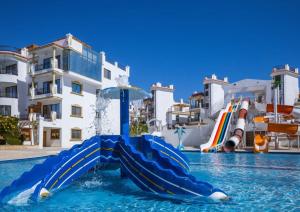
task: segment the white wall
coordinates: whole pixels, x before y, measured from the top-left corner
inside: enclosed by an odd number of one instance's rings
[[[200,145],[205,143],[208,142],[211,133],[214,125],[213,126],[214,122],[210,124],[206,125],[201,125],[201,127],[185,128],[185,133],[182,137],[182,142],[184,146],[187,146],[200,147]],[[174,129],[166,130],[168,129],[163,129],[162,134],[166,141],[167,142],[171,144],[175,147],[177,147],[179,143],[178,136],[178,135],[174,133],[175,131]]]
[[[61,137],[60,138],[60,139],[51,139],[51,128],[44,128],[44,132],[45,130],[47,135],[46,140],[46,146],[49,147],[59,147],[61,146]],[[60,132],[62,131],[60,128]],[[57,128],[52,128],[55,129]],[[60,135],[61,136],[61,133]]]
[[[81,143],[81,141],[71,141],[71,128],[80,128],[82,131],[82,141],[91,137],[96,134],[94,123],[96,114],[95,110],[96,98],[96,90],[98,87],[81,79],[81,80],[73,77],[66,73],[63,77],[63,84],[64,84],[63,88],[62,111],[62,124],[63,128],[62,137],[62,147],[69,147],[77,143]],[[82,118],[75,117],[71,117],[71,105],[78,105],[82,107]],[[72,94],[72,81],[79,81],[82,85],[82,95]]]
[[[18,81],[17,85],[18,93],[18,109],[20,113],[20,115],[22,115],[26,114],[27,109],[28,105],[28,86],[27,81],[28,67],[27,62],[22,61],[18,61]]]
[[[209,105],[210,111],[210,115],[214,115],[216,113],[224,107],[224,90],[221,84],[212,83],[210,84],[209,93],[210,100]]]
[[[120,100],[118,99],[112,99],[109,104],[106,110],[104,116],[102,121],[101,119],[102,127],[102,133],[105,134],[120,134]],[[110,87],[114,87],[118,86],[118,84],[116,80],[121,76],[125,76],[129,77],[129,67],[127,67],[127,70],[122,70],[124,69],[119,68],[117,64],[112,64],[106,61],[105,55],[102,51],[101,56],[103,57],[101,58],[102,62],[102,89],[104,89]],[[104,77],[104,69],[111,71],[111,79],[108,79]]]
[[[297,77],[292,76],[288,75],[284,75],[283,79],[284,81],[284,104],[287,105],[294,105],[296,99],[298,99],[299,89],[299,82]]]
[[[11,116],[17,116],[19,115],[18,104],[18,99],[16,98],[9,98],[1,97],[0,100],[0,105],[10,105],[11,107]]]
[[[173,91],[169,91],[155,90],[154,93],[154,99],[155,111],[155,115],[156,119],[161,120],[163,126],[167,124],[167,112],[170,107],[174,104]]]

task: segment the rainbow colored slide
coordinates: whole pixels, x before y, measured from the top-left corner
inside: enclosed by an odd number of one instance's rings
[[[210,138],[208,142],[204,144],[201,145],[200,148],[202,152],[208,152],[212,151],[213,152],[217,151],[221,148],[223,143],[225,140],[231,120],[232,116],[233,113],[236,112],[240,102],[232,104],[231,102],[227,104],[226,108],[221,110],[216,122],[215,126],[213,130]]]

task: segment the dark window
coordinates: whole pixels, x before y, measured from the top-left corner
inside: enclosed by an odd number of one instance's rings
[[[51,114],[51,111],[55,111],[57,115],[58,119],[60,116],[60,104],[52,104],[50,105],[44,105],[43,108],[43,117],[46,118],[50,118]]]
[[[82,92],[82,85],[76,82],[72,82],[72,92],[77,94],[81,94]]]
[[[7,105],[0,105],[0,115],[5,116],[11,116],[11,106]]]
[[[206,84],[205,85],[205,89],[208,89],[208,86],[210,85]]]
[[[54,139],[60,139],[60,130],[58,129],[51,129],[51,137],[52,141]]]
[[[25,128],[21,129],[21,134],[22,134],[25,141],[31,141],[31,130],[28,128]]]
[[[57,57],[56,55],[57,63],[57,68],[61,68],[61,56],[59,54]]]
[[[47,94],[50,93],[50,87],[51,81],[46,81],[48,82],[43,82],[43,94]]]
[[[7,75],[8,74],[18,75],[17,64],[13,64],[13,65],[6,66],[6,71],[5,69]]]
[[[6,87],[5,90],[5,97],[13,98],[17,98],[18,97],[17,90],[17,86],[12,86],[10,87]]]
[[[81,140],[81,133],[82,135],[81,129],[72,129],[71,132],[71,139],[74,140]]]
[[[111,79],[111,71],[107,69],[104,69],[104,77],[108,79]]]
[[[77,117],[81,117],[82,115],[82,108],[79,106],[72,106],[72,110],[71,115]]]
[[[209,92],[207,91],[205,91],[205,96],[208,96],[209,94]]]
[[[51,66],[51,57],[49,58],[47,58],[43,60],[43,69],[49,69]]]

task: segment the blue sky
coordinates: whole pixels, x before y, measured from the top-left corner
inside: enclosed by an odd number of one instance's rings
[[[158,81],[164,84],[174,84],[176,89],[174,97],[187,99],[192,92],[203,88],[202,82],[204,77],[213,73],[221,77],[228,76],[230,82],[246,78],[268,79],[272,66],[287,63],[295,67],[300,67],[300,1],[294,0],[271,0],[233,1],[229,0],[193,1],[162,0],[142,1],[117,1],[113,0],[99,1],[55,1],[18,1],[10,0],[1,2],[1,11],[0,16],[1,24],[0,43],[20,47],[33,43],[42,44],[63,36],[69,32],[92,46],[97,51],[105,51],[108,57],[122,64],[129,64],[131,68],[131,83],[148,89],[152,83]]]

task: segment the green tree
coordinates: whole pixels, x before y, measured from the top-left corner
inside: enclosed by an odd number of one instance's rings
[[[144,123],[134,122],[132,124],[131,122],[130,129],[130,135],[132,136],[141,135],[143,133],[147,133],[148,131],[148,129],[147,124]]]
[[[0,116],[0,135],[4,140],[6,144],[14,145],[18,145],[22,144],[21,138],[21,134],[20,130],[18,126],[18,118],[14,117],[4,116]]]

